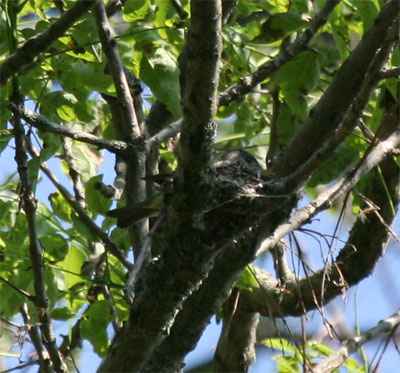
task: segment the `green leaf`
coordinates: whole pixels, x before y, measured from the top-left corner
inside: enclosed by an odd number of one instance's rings
[[[65,238],[58,234],[54,233],[52,234],[48,234],[44,236],[40,239],[43,249],[44,248],[45,252],[52,256],[55,261],[60,261],[64,259],[68,252],[68,244]]]
[[[308,108],[307,101],[304,95],[302,95],[299,91],[294,89],[289,89],[291,90],[283,90],[281,91],[283,98],[284,96],[285,102],[289,108],[291,108],[296,115],[296,116],[302,120],[304,120],[308,115]]]
[[[173,9],[171,3],[172,2],[161,0],[156,0],[155,3],[157,7],[157,11],[155,15],[154,26],[159,27],[165,26],[165,23],[168,17],[168,13]],[[164,37],[167,35],[163,34],[162,36]]]
[[[384,82],[385,87],[387,88],[393,97],[393,98],[397,100],[399,88],[398,79],[396,78],[389,78],[390,79],[386,79]],[[1,135],[0,137],[0,142],[1,140]],[[1,147],[1,142],[0,145]]]
[[[252,265],[247,265],[241,274],[240,278],[236,281],[236,286],[241,289],[245,289],[250,290],[254,287],[258,287],[259,285],[257,280],[254,275],[254,271],[252,269]]]
[[[72,292],[71,288],[77,284],[81,284],[86,285],[82,282],[82,278],[80,275],[80,270],[85,260],[87,260],[87,256],[81,249],[74,245],[71,245],[70,249],[69,249],[67,254],[61,262],[57,263],[57,265],[60,269],[66,271],[63,271],[66,283],[66,287]]]
[[[335,155],[323,164],[312,177],[308,184],[309,187],[314,187],[320,184],[328,184],[336,178],[359,159],[360,152],[365,148],[365,143],[359,138],[349,137],[340,147],[335,153]]]
[[[47,19],[45,12],[47,10],[52,6],[51,2],[47,0],[36,0],[34,1],[30,1],[30,4],[34,7],[35,13],[41,17],[43,19]]]
[[[266,43],[271,43],[275,41],[280,40],[292,33],[299,30],[304,27],[310,22],[311,18],[303,14],[298,13],[296,12],[290,11],[288,12],[275,14],[269,17],[266,22],[263,23],[260,34],[252,41],[256,41]]]
[[[98,40],[98,35],[95,20],[93,16],[89,13],[81,17],[79,23],[76,23],[72,29],[72,40],[76,42],[77,44],[81,46],[93,43]]]
[[[92,146],[80,143],[74,143],[72,150],[73,156],[83,180],[86,181],[95,176],[103,160],[103,158],[100,151],[98,151]],[[63,160],[62,165],[63,170],[67,175],[69,172],[69,168],[67,164]]]
[[[291,9],[304,13],[309,12],[312,10],[312,0],[296,0],[291,4],[292,8]]]
[[[61,228],[61,225],[58,219],[54,215],[47,207],[44,203],[40,202],[38,205],[36,212],[37,216],[37,231],[40,238],[53,234]]]
[[[62,147],[60,138],[56,135],[51,133],[39,131],[39,133],[40,137],[43,142],[43,146],[40,155],[41,162],[45,162],[46,161],[55,155],[61,153]]]
[[[10,138],[12,133],[11,130],[7,130],[7,123],[8,121],[11,117],[11,113],[7,107],[8,101],[2,98],[2,96],[4,93],[6,98],[6,89],[0,89],[0,114],[1,112],[0,119],[0,152],[2,151],[8,142]]]
[[[281,104],[279,108],[278,117],[277,116],[276,126],[278,133],[279,145],[287,145],[290,140],[295,132],[297,128],[297,121],[295,116],[289,106],[285,104]]]
[[[111,238],[115,243],[119,245],[119,247],[126,248],[130,247],[131,244],[129,232],[127,229],[123,229],[117,228],[111,232]],[[115,225],[115,219],[107,218],[104,221],[103,225],[106,225],[106,229],[112,225],[116,226]]]
[[[56,91],[54,92],[50,92],[42,96],[41,103],[41,114],[42,114],[51,120],[60,121],[58,120],[73,121],[78,120],[74,111],[74,107],[78,102],[75,96],[70,93],[63,91]]]
[[[72,229],[68,230],[69,233],[73,235],[74,234],[80,236],[81,239],[84,239],[90,242],[90,241],[95,242],[99,242],[100,238],[95,234],[81,218],[74,214],[70,217],[72,217],[72,221],[73,225]]]
[[[22,93],[33,98],[38,99],[42,97],[45,93],[47,95],[50,91],[52,87],[52,82],[45,79],[39,79],[37,73],[33,74],[29,74],[23,75],[19,78],[20,80],[20,84]]]
[[[169,150],[166,150],[160,149],[160,157],[167,162],[169,167],[174,171],[177,166],[177,160],[173,152]]]
[[[40,157],[32,157],[27,163],[28,168],[29,172],[30,179],[33,189],[35,189],[38,180],[39,170],[41,163]]]
[[[51,268],[47,268],[45,272],[45,279],[46,289],[47,295],[50,301],[50,305],[55,305],[55,304],[58,299],[59,294],[58,287],[58,282],[57,282],[54,274],[54,270]]]
[[[145,47],[145,52],[141,55],[140,70],[140,77],[151,90],[155,97],[165,104],[167,107],[175,117],[181,117],[180,96],[179,75],[180,73],[174,56],[162,46],[153,44]]]
[[[347,369],[349,373],[365,373],[367,370],[356,361],[355,359],[350,358],[345,361],[344,365]]]
[[[12,284],[16,287],[25,291],[33,295],[34,293],[33,280],[31,266],[30,262],[28,260],[24,261],[19,261],[11,273],[10,271],[8,277],[5,272],[1,271],[3,277],[4,277]],[[0,302],[0,313],[3,317],[7,317],[9,318],[16,315],[19,311],[22,303],[27,301],[27,298],[0,280],[0,298],[8,300]],[[0,265],[0,269],[4,269],[4,265]]]
[[[301,371],[299,367],[300,362],[295,359],[294,356],[280,355],[276,356],[272,358],[277,361],[278,365],[278,372],[281,373],[300,373]]]
[[[53,210],[56,215],[60,218],[68,222],[69,222],[73,221],[71,220],[72,208],[64,198],[59,192],[55,192],[55,193],[49,195],[49,200]]]
[[[270,348],[287,352],[294,352],[298,349],[287,340],[283,338],[267,338],[263,340],[259,343],[261,344],[269,348]]]
[[[13,136],[11,130],[0,130],[0,153],[6,148],[10,139],[14,137]]]
[[[132,22],[138,20],[144,19],[148,13],[151,5],[149,0],[128,0],[125,4],[123,8],[123,12],[122,16],[125,22]]]
[[[350,40],[348,29],[344,26],[332,25],[333,36],[338,50],[340,54],[341,59],[344,60],[349,56],[350,52],[349,46]]]
[[[56,308],[51,311],[51,316],[53,319],[60,320],[69,320],[76,316],[76,313],[72,311],[71,310],[71,309],[67,307],[62,307],[64,308]]]
[[[80,62],[76,62],[71,65],[71,69],[84,87],[91,88],[89,89],[103,93],[111,94],[115,93],[115,89],[113,83],[111,75],[104,73],[104,66],[101,64],[89,64]],[[64,78],[68,79],[68,75]]]
[[[95,352],[100,356],[105,357],[109,343],[107,332],[107,327],[109,323],[113,318],[110,312],[110,302],[103,300],[98,300],[92,304],[87,314],[87,318],[81,322],[80,329],[82,337],[90,341],[93,346]]]
[[[95,215],[99,214],[104,214],[110,209],[112,202],[110,199],[104,197],[95,186],[98,183],[102,183],[103,175],[98,175],[93,177],[86,183],[85,188],[86,200],[87,206]]]
[[[325,357],[331,355],[334,351],[333,349],[321,343],[317,343],[314,341],[307,341],[307,348],[309,348],[313,350],[314,351],[318,352],[318,356]]]
[[[379,13],[380,9],[379,0],[371,0],[367,1],[363,0],[349,0],[351,4],[353,4],[357,9],[358,13],[363,21],[363,34],[371,27]]]
[[[314,90],[317,86],[320,79],[320,66],[317,54],[310,51],[301,53],[292,61],[283,66],[276,74],[276,82],[280,87],[288,90],[292,90],[296,89],[300,91],[304,94]]]

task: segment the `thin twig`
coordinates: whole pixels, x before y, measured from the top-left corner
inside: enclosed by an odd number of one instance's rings
[[[23,364],[19,364],[18,366],[2,371],[1,373],[9,373],[17,370],[20,371],[25,368],[28,367],[33,366],[31,365],[39,364],[39,360],[37,359]]]
[[[140,273],[151,260],[151,246],[152,236],[158,228],[163,221],[165,217],[162,213],[153,226],[149,234],[144,242],[144,246],[141,248],[140,253],[137,259],[134,264],[133,268],[130,272],[125,288],[125,297],[128,302],[132,303],[135,295],[134,292],[134,288],[137,281]]]
[[[123,133],[131,139],[140,137],[140,131],[127,78],[124,69],[113,34],[112,28],[108,21],[104,5],[102,0],[100,0],[96,5],[93,10],[100,40],[104,52],[107,58],[107,68],[113,79],[119,104],[120,104],[121,111],[124,115],[120,124],[123,129]]]
[[[48,355],[48,354],[44,348],[40,334],[39,329],[37,325],[30,325],[30,317],[28,311],[28,305],[24,302],[20,309],[21,314],[28,331],[29,336],[34,346],[39,359],[41,369],[45,372],[53,372]]]
[[[289,267],[287,262],[286,253],[286,249],[285,251],[286,246],[284,241],[279,241],[275,246],[271,252],[273,256],[274,260],[274,265],[277,276],[280,280],[283,287],[288,283],[292,283],[296,277]]]
[[[50,313],[50,302],[47,294],[44,269],[43,249],[40,243],[37,229],[36,212],[36,201],[30,178],[29,169],[27,163],[26,138],[21,120],[18,115],[15,114],[11,122],[14,128],[16,151],[15,159],[17,163],[21,186],[21,197],[22,205],[26,215],[28,236],[29,236],[29,249],[30,259],[32,264],[33,280],[35,292],[35,304],[40,324],[40,329],[42,334],[43,342],[50,356],[53,369],[60,372],[65,372],[68,370],[59,352],[54,334],[52,321]],[[17,91],[14,91],[14,96],[11,101],[18,103],[22,103],[22,98]],[[13,88],[18,87],[17,81]]]
[[[184,9],[181,4],[180,0],[170,0],[171,3],[175,9],[179,16],[180,17],[183,19],[187,18],[188,16],[188,14]]]
[[[360,336],[356,336],[343,342],[341,347],[334,353],[313,367],[313,373],[326,373],[331,372],[339,368],[351,354],[360,349],[365,343],[374,339],[382,335],[390,332],[399,327],[400,323],[400,309],[388,318],[379,322],[376,326],[370,329],[361,335]]]
[[[68,140],[64,137],[61,137],[61,141],[64,149],[64,155],[63,159],[65,160],[68,165],[69,171],[69,175],[72,181],[76,201],[82,205],[82,207],[85,207],[85,191],[83,185],[82,179],[79,168],[73,154],[72,149],[72,142]]]
[[[146,141],[148,148],[157,147],[159,146],[159,144],[175,136],[180,132],[182,123],[182,118],[178,120],[177,120],[166,127],[150,138]]]
[[[21,295],[25,297],[32,302],[35,303],[36,299],[35,297],[25,290],[17,287],[10,282],[6,279],[4,277],[0,276],[0,281],[4,282],[6,284],[17,292]]]
[[[391,68],[383,70],[379,73],[379,77],[382,79],[394,78],[399,76],[400,74],[400,67],[395,67]]]
[[[77,130],[52,122],[42,115],[31,111],[21,106],[15,105],[14,103],[10,102],[8,106],[13,113],[20,115],[23,119],[34,127],[43,131],[54,133],[63,136],[68,137],[74,140],[90,144],[98,147],[99,148],[103,148],[117,154],[124,154],[128,147],[127,143],[123,141],[111,140],[102,139],[104,138],[97,136],[85,132]]]

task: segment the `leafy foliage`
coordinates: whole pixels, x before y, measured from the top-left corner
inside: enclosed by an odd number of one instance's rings
[[[110,343],[108,331],[113,321],[123,324],[129,317],[129,306],[125,297],[127,270],[119,260],[110,254],[110,240],[124,257],[131,244],[131,236],[127,231],[119,229],[107,215],[113,201],[98,188],[109,182],[112,167],[109,152],[87,142],[60,139],[60,135],[34,128],[25,122],[28,155],[27,167],[34,191],[40,200],[35,200],[37,237],[43,250],[44,278],[51,318],[66,322],[66,328],[72,328],[71,320],[81,317],[80,336],[90,342],[98,356],[105,357]],[[218,108],[216,119],[218,132],[214,147],[216,151],[245,146],[264,166],[287,146],[333,80],[344,60],[349,57],[357,43],[371,26],[383,7],[383,1],[348,0],[339,3],[331,13],[327,23],[319,30],[309,46],[253,88],[246,98]],[[75,132],[81,131],[108,140],[119,139],[109,101],[118,97],[99,37],[93,11],[85,14],[33,62],[24,67],[20,74],[0,89],[0,148],[1,164],[11,163],[16,142],[12,126],[12,113],[7,106],[17,86],[26,107]],[[190,16],[183,20],[169,0],[127,0],[119,13],[111,18],[122,63],[142,83],[145,117],[157,103],[163,103],[174,119],[182,117],[181,68],[178,59],[187,41]],[[287,0],[253,1],[240,0],[226,24],[222,26],[223,50],[219,63],[220,73],[219,92],[242,81],[243,77],[256,72],[266,63],[272,60],[291,42],[290,38],[303,32],[322,8],[324,1]],[[31,241],[27,234],[27,217],[22,207],[20,184],[16,171],[3,176],[0,191],[0,274],[0,298],[8,300],[0,303],[0,316],[7,320],[18,318],[23,303],[29,304],[29,314],[35,315],[35,304],[29,296],[35,294],[35,280],[30,257]],[[4,63],[18,48],[50,28],[63,14],[53,1],[4,1],[0,6],[0,63]],[[317,186],[333,184],[346,168],[354,167],[368,151],[371,141],[360,128],[356,128],[325,163],[317,169],[306,186],[306,192],[313,196]],[[305,359],[311,363],[332,353],[324,344],[306,343],[306,354],[288,341],[269,339],[262,343],[272,349],[286,351],[275,356],[279,372],[298,372]],[[359,120],[371,133],[377,133],[387,112],[388,104],[398,98],[398,80],[392,77],[384,80],[373,92]],[[259,285],[250,267],[246,267],[236,285],[239,289],[251,291]],[[161,158],[170,169],[176,169],[177,159],[168,139],[160,145]],[[397,49],[388,61],[388,68],[399,64],[400,55]],[[363,371],[354,360],[348,360],[345,367],[352,372]],[[352,211],[359,211],[363,202],[357,194],[352,203]],[[270,158],[265,158],[269,145],[274,142],[277,148]],[[190,14],[190,3],[181,0],[183,10]],[[61,6],[67,11],[74,1],[61,1]],[[50,175],[54,189],[50,191],[44,181]],[[363,180],[357,187],[357,192],[363,194],[366,188]],[[82,218],[79,207],[85,211],[87,219]],[[38,323],[37,317],[33,316],[30,324]],[[91,291],[102,289],[92,297]]]
[[[283,352],[273,357],[277,364],[279,373],[294,373],[301,372],[303,366],[315,366],[317,361],[331,355],[335,351],[325,345],[311,340],[306,342],[305,348],[306,352],[305,356],[303,346],[295,346],[285,339],[279,338],[271,338],[261,341],[261,344],[267,347],[267,348]],[[343,372],[356,372],[360,373],[365,372],[365,368],[359,365],[355,359],[348,359],[343,366],[344,367]],[[307,363],[303,362],[306,358]]]

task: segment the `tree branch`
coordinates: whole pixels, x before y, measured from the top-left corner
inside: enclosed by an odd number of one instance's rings
[[[357,125],[364,109],[368,102],[372,92],[380,81],[379,73],[389,57],[391,51],[397,37],[398,25],[396,23],[388,33],[387,37],[373,60],[362,82],[362,86],[356,94],[354,101],[336,130],[330,136],[320,147],[315,143],[315,148],[308,150],[312,153],[309,158],[298,166],[293,172],[279,181],[276,187],[282,193],[289,192],[301,188],[318,167],[330,157]],[[332,108],[335,105],[330,104]]]
[[[287,262],[286,253],[286,245],[284,241],[285,240],[281,240],[272,248],[271,252],[273,256],[274,262],[274,267],[276,275],[280,282],[280,286],[285,287],[287,283],[291,283],[291,282],[295,281],[295,276],[289,267]]]
[[[321,194],[310,204],[304,209],[299,210],[293,215],[294,220],[303,214],[302,222],[306,222],[312,215],[311,210],[326,208],[339,194],[344,193],[352,188],[358,180],[380,162],[380,167],[389,196],[386,192],[378,172],[374,170],[367,181],[367,198],[373,201],[380,209],[380,217],[373,214],[367,219],[357,219],[352,229],[347,243],[340,251],[335,261],[313,275],[295,282],[287,284],[285,292],[278,294],[276,287],[271,287],[269,283],[260,288],[249,291],[243,290],[242,294],[251,312],[259,311],[262,315],[281,317],[287,315],[299,315],[328,301],[349,286],[357,283],[370,274],[383,253],[390,233],[386,227],[391,225],[396,213],[393,209],[393,205],[398,206],[400,195],[398,188],[400,181],[400,168],[389,154],[392,147],[400,145],[400,125],[396,131],[373,150],[354,174],[350,173],[347,177],[343,178],[331,188]],[[271,247],[279,237],[283,236],[289,229],[282,230],[282,227],[288,228],[285,223],[275,231],[274,237],[264,241],[263,249]],[[291,229],[301,225],[300,221],[292,221]],[[385,225],[380,222],[381,217],[385,220]],[[301,294],[300,300],[293,294]]]
[[[388,318],[379,322],[376,326],[370,329],[361,335],[348,339],[342,343],[342,346],[334,353],[313,367],[313,373],[325,373],[332,372],[340,367],[350,355],[359,349],[367,342],[387,333],[392,333],[400,326],[400,309]]]
[[[0,87],[4,86],[12,76],[18,73],[26,66],[31,64],[44,52],[60,37],[84,14],[98,2],[98,0],[79,0],[52,25],[44,32],[30,39],[23,45],[0,66]]]
[[[178,314],[168,336],[155,351],[151,360],[146,366],[145,371],[158,371],[162,369],[173,371],[179,370],[185,355],[194,348],[201,334],[212,316],[221,306],[232,287],[245,266],[252,261],[257,243],[257,225],[253,225],[253,229],[245,234],[229,247],[225,247],[217,258],[208,276],[203,282],[199,290],[192,294],[182,305],[182,309]],[[289,281],[286,284],[286,293],[279,292],[279,283],[267,274],[262,280],[264,289],[254,290],[254,293],[241,290],[241,301],[249,312],[261,312],[266,316],[282,317],[286,315],[297,315],[303,312],[303,303],[299,304],[298,296],[293,298],[293,294],[307,294],[307,301],[303,301],[308,309],[316,308],[313,293],[308,294],[310,283],[307,279],[301,280],[298,290],[297,284]],[[329,206],[329,202],[333,201],[341,183],[351,189],[360,178],[374,167],[400,140],[400,133],[395,133],[382,144],[376,152],[380,154],[380,159],[374,154],[365,162],[365,166],[358,169],[357,179],[351,179],[351,185],[347,185],[343,179],[307,206],[298,210],[288,224],[282,224],[272,236],[264,244],[268,243],[268,249],[272,248],[285,235],[308,221],[312,216],[312,209],[320,211]],[[266,220],[261,226],[262,231],[273,231],[278,222],[285,218],[288,213],[280,209],[279,213],[272,212],[273,219]],[[311,277],[313,289],[319,288],[323,271]],[[367,226],[364,230],[375,236],[376,230]],[[340,293],[341,288],[334,286],[335,290],[334,295],[330,294],[328,299]],[[353,262],[348,268],[354,267],[358,259],[354,258]],[[330,284],[334,283],[336,277],[331,276]],[[392,180],[391,185],[395,185],[396,181]],[[367,266],[372,270],[373,264]],[[379,252],[379,246],[374,249]],[[332,272],[337,267],[332,266]],[[264,290],[268,289],[267,296]],[[388,224],[390,219],[385,219]]]
[[[100,148],[105,149],[117,154],[124,154],[128,148],[127,143],[123,141],[111,140],[107,140],[97,136],[81,131],[72,129],[68,127],[52,122],[42,115],[31,111],[22,106],[18,106],[11,102],[10,102],[8,106],[13,113],[21,116],[24,120],[37,129],[47,132],[54,133],[61,136],[68,137],[74,140],[82,142],[96,146]]]
[[[27,162],[26,146],[24,129],[19,116],[14,115],[12,122],[14,129],[16,148],[16,152],[15,159],[17,163],[21,186],[21,202],[26,215],[28,236],[29,236],[29,249],[30,259],[32,264],[33,280],[35,292],[35,304],[37,311],[43,342],[49,354],[51,362],[55,371],[64,372],[68,370],[59,352],[54,334],[51,316],[50,315],[50,303],[47,294],[45,281],[43,251],[39,239],[37,230],[36,213],[36,201],[30,178]],[[19,103],[23,100],[15,90],[12,100]]]
[[[209,196],[210,184],[210,164],[212,152],[212,146],[216,130],[214,121],[217,108],[217,91],[219,79],[219,70],[218,66],[222,48],[221,31],[221,6],[220,1],[205,2],[194,0],[191,4],[191,10],[192,16],[186,49],[187,62],[182,64],[181,79],[184,83],[181,88],[183,112],[183,118],[180,142],[180,153],[178,157],[178,166],[176,176],[176,195],[180,197],[175,200],[175,210],[189,214],[200,211],[202,206]]]
[[[240,300],[240,293],[237,288],[231,295],[229,299],[224,306],[223,327],[214,357],[214,361],[213,372],[248,372],[252,363],[254,362],[256,353],[255,351],[256,333],[259,317],[259,313],[250,313],[241,309]]]
[[[369,172],[376,166],[386,157],[391,154],[391,150],[400,144],[400,126],[387,139],[377,144],[365,159],[364,157],[355,168],[342,176],[331,186],[321,193],[311,202],[307,205],[296,210],[292,215],[288,221],[278,226],[274,232],[264,240],[257,252],[257,256],[261,255],[264,251],[270,250],[285,236],[291,232],[299,228],[304,224],[308,222],[318,213],[330,207],[335,200],[342,195],[348,192],[358,183],[361,178]]]
[[[188,17],[188,13],[185,11],[180,2],[180,0],[170,0],[171,3],[173,7],[174,7],[180,18],[184,19]]]
[[[117,118],[113,118],[113,122],[116,127],[116,132],[129,142],[136,145],[132,149],[130,157],[125,159],[127,162],[127,169],[126,192],[127,204],[137,203],[146,199],[146,186],[143,178],[145,175],[145,148],[143,145],[140,126],[128,82],[124,67],[122,63],[114,36],[112,34],[112,29],[108,21],[104,5],[102,0],[100,0],[94,9],[94,13],[100,39],[104,52],[107,58],[107,67],[113,79],[117,94],[116,107],[114,104],[114,111],[117,112]],[[142,220],[130,228],[130,234],[132,239],[135,257],[139,256],[139,251],[148,233],[148,222]]]
[[[39,332],[39,329],[37,325],[30,325],[30,317],[28,311],[28,305],[24,302],[20,309],[21,314],[26,327],[28,331],[29,336],[35,348],[39,360],[40,368],[43,372],[48,373],[54,372],[53,368],[49,359],[49,357],[43,346],[41,336]]]
[[[259,228],[255,218],[253,220],[252,231],[243,235],[247,240],[241,238],[228,248],[228,244],[222,249],[214,264],[208,276],[203,282],[199,290],[191,295],[182,305],[182,310],[178,313],[169,335],[154,352],[152,359],[145,367],[145,371],[156,371],[161,369],[172,370],[178,370],[184,357],[195,345],[209,319],[222,303],[244,267],[253,259],[257,240],[257,233],[268,231],[270,236],[282,220],[287,218],[296,198],[289,199],[279,203],[279,210],[271,209],[270,213],[263,221]],[[272,314],[280,317],[286,313],[290,314],[303,312],[303,307],[296,309],[299,305],[299,298],[295,297],[289,307],[283,309],[283,313],[279,312],[281,295],[277,289],[277,282],[271,280],[268,289],[275,289],[270,291],[272,299],[276,301]],[[392,137],[391,141],[380,143],[377,150],[380,155],[379,159],[372,157],[367,160],[368,169],[358,168],[355,175],[348,175],[352,181],[353,176],[357,178],[352,186],[357,182],[360,176],[368,171],[382,159],[399,140]],[[315,299],[310,296],[307,305],[311,307],[316,307],[316,303],[311,302]],[[265,302],[265,293],[260,291],[260,303],[262,296],[263,305]],[[289,294],[298,294],[297,288],[289,290]],[[267,316],[271,315],[270,311],[260,306]],[[250,312],[257,312],[258,308],[249,306]],[[268,193],[269,187],[273,185],[273,179],[265,189]],[[308,289],[310,283],[306,282],[303,286]],[[175,255],[171,253],[171,263]],[[288,302],[290,297],[283,298]],[[181,335],[186,335],[183,341]],[[340,288],[336,293],[340,292]]]
[[[42,163],[40,168],[53,184],[90,230],[101,239],[104,244],[106,249],[119,260],[128,270],[132,269],[133,265],[126,259],[124,255],[119,249],[111,240],[105,232],[99,227],[96,224],[87,213],[80,203],[77,201],[75,199],[53,174],[48,167],[46,163]],[[38,157],[39,155],[35,149],[30,145],[29,152],[34,156]]]
[[[387,36],[399,14],[400,2],[393,0],[385,4],[380,14],[373,25],[365,35],[343,65],[337,72],[331,84],[311,112],[309,116],[299,129],[285,150],[277,158],[273,163],[271,170],[276,176],[288,176],[309,159],[317,149],[333,135],[339,126],[357,94],[376,54],[384,43]]]
[[[35,303],[36,299],[35,297],[25,290],[17,287],[10,282],[6,279],[4,277],[0,276],[0,280],[16,291],[16,292],[25,297],[32,302]]]
[[[195,211],[200,213],[202,204],[209,193],[210,179],[208,175],[214,129],[213,121],[216,110],[216,92],[218,81],[218,63],[221,51],[221,32],[220,28],[221,6],[220,1],[191,1],[192,17],[188,48],[187,77],[183,100],[183,111],[184,115],[181,138],[181,148],[175,186],[173,206],[174,210],[164,226],[169,228],[165,232],[164,252],[161,260],[152,262],[140,280],[132,306],[129,321],[111,347],[108,355],[100,368],[100,372],[113,370],[126,371],[140,371],[151,355],[154,349],[166,336],[166,332],[172,323],[179,308],[184,300],[196,287],[207,273],[213,257],[218,252],[211,250],[205,243],[198,247],[197,253],[188,250],[193,242],[198,240],[202,233],[197,224]],[[136,346],[128,355],[124,351],[127,346]],[[195,205],[190,201],[197,194]]]
[[[251,92],[252,89],[276,71],[285,64],[295,58],[299,53],[305,49],[307,45],[318,30],[320,28],[325,24],[328,19],[329,15],[341,0],[329,0],[331,1],[326,1],[324,6],[318,14],[314,18],[310,25],[296,41],[289,45],[285,50],[272,60],[261,66],[258,70],[251,74],[240,79],[240,82],[224,90],[219,97],[219,106],[227,106],[232,102],[240,99],[244,95]]]
[[[252,232],[247,232],[230,246],[226,246],[215,260],[214,265],[208,276],[203,282],[200,288],[196,291],[183,303],[181,311],[178,314],[168,336],[155,351],[152,358],[145,367],[145,372],[163,371],[178,371],[181,367],[183,360],[187,353],[194,349],[203,331],[208,324],[210,319],[224,303],[230,292],[235,282],[240,275],[246,265],[252,260],[254,252],[254,248],[257,247],[257,235]],[[181,338],[184,334],[185,338]]]
[[[165,127],[153,136],[146,141],[148,147],[150,148],[157,147],[163,142],[177,135],[178,135],[181,130],[181,127],[183,119],[179,119]]]
[[[397,77],[400,75],[400,67],[393,67],[395,68],[386,69],[381,71],[380,73],[380,77],[381,79],[385,79]]]
[[[125,136],[130,139],[134,139],[141,136],[138,122],[134,108],[133,102],[124,68],[122,64],[112,29],[108,21],[104,5],[102,0],[100,0],[96,5],[93,10],[100,40],[105,55],[106,55],[108,64],[107,67],[113,79],[121,112],[124,114],[123,119],[120,125]]]
[[[80,171],[72,151],[73,142],[68,139],[61,137],[61,141],[64,151],[63,159],[67,164],[69,169],[68,173],[71,179],[75,196],[75,200],[83,206],[81,207],[85,207],[85,192],[83,183]]]

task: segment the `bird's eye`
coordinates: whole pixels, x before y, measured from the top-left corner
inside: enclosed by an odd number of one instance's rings
[[[250,156],[246,156],[247,163],[248,162],[252,162],[253,160],[254,159]]]

